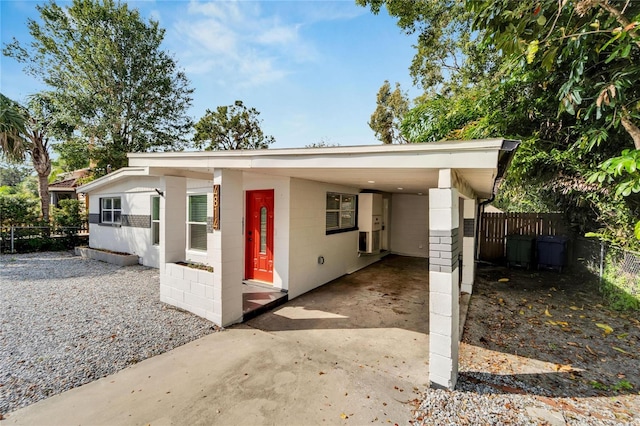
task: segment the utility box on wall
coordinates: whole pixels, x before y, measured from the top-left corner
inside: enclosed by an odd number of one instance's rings
[[[382,213],[383,207],[382,194],[368,193],[360,193],[358,196],[358,226],[360,231],[359,236],[359,244],[358,251],[366,253],[376,253],[380,252],[382,221]]]

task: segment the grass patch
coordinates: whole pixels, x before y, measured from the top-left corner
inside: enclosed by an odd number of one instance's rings
[[[614,257],[609,255],[605,261],[605,267],[600,288],[602,293],[610,307],[615,310],[640,310],[640,276],[624,272],[618,265],[618,263]]]

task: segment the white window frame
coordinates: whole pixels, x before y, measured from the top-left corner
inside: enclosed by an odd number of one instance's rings
[[[206,234],[206,225],[207,227],[206,215],[204,222],[190,221],[191,215],[190,216],[191,209],[191,201],[192,197],[197,197],[202,196],[206,197],[207,203],[207,212],[208,210],[208,197],[206,193],[198,193],[196,194],[189,194],[187,204],[187,220],[188,250],[203,252],[207,252],[207,243],[205,238],[205,248],[193,247],[192,240],[192,232],[191,234],[192,225],[203,225],[205,229],[205,236]]]
[[[160,246],[160,196],[152,196],[151,199],[151,239],[152,245],[156,246]],[[156,199],[158,203],[158,215],[157,219],[154,219],[154,205]],[[157,224],[157,231],[155,226],[153,226]],[[157,232],[157,236],[156,233]]]
[[[325,207],[326,213],[338,213],[338,226],[330,227],[325,221],[326,233],[329,234],[352,231],[357,229],[357,194],[351,194],[327,191],[326,196]],[[330,209],[327,200],[331,196],[340,197],[338,208]],[[351,197],[353,200],[353,209],[343,209],[343,197]],[[343,214],[349,212],[354,221],[347,224],[343,223]]]
[[[100,197],[100,223],[107,224],[118,224],[118,225],[122,223],[122,198],[119,196],[115,197]],[[105,220],[105,214],[110,212],[111,220]],[[116,212],[120,214],[118,220],[114,220],[115,214]],[[115,201],[117,200],[120,207],[118,208],[115,207]],[[110,201],[110,207],[107,207],[108,204],[107,201]]]

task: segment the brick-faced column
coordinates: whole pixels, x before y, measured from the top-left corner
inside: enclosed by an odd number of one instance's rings
[[[461,291],[468,293],[472,293],[475,276],[476,267],[475,262],[475,244],[476,240],[475,236],[476,220],[476,199],[465,199],[463,207],[464,212],[464,222],[462,228],[463,235],[462,252],[462,282]]]
[[[429,319],[429,326],[429,378],[431,387],[453,389],[457,381],[458,367],[459,323],[459,292],[458,285],[459,279],[458,256],[459,252],[458,239],[460,212],[458,190],[451,188],[431,188],[429,192]],[[447,185],[446,173],[439,179],[443,185]]]

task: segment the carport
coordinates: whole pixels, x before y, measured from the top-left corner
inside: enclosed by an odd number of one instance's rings
[[[139,254],[160,269],[161,300],[209,319],[223,327],[243,320],[243,282],[259,281],[288,294],[291,300],[335,279],[375,263],[389,253],[429,258],[429,349],[430,381],[433,386],[454,388],[457,376],[459,311],[459,289],[471,294],[475,272],[474,252],[478,203],[491,198],[519,143],[498,139],[421,144],[217,152],[142,153],[129,155],[129,166],[78,189],[94,197],[122,205],[123,226],[104,226],[101,221],[100,202],[90,203],[90,246]],[[201,262],[213,268],[211,275],[184,269],[179,262]],[[192,201],[199,200],[207,216],[191,220]],[[153,221],[159,231],[156,246],[141,242],[156,240],[143,227]],[[159,197],[156,216],[146,216],[153,199]],[[366,200],[374,198],[373,205],[364,216]],[[196,246],[192,237],[197,226],[201,233]]]

